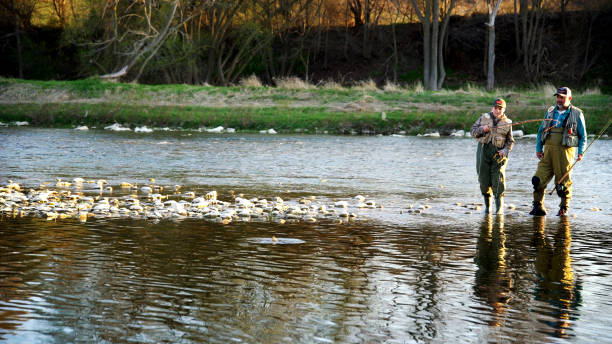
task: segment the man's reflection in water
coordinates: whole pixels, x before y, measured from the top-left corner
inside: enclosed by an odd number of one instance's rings
[[[548,302],[554,307],[552,316],[556,319],[548,324],[554,328],[554,335],[563,338],[568,337],[568,331],[572,321],[572,313],[580,303],[580,283],[576,281],[571,264],[570,248],[571,244],[571,232],[569,218],[562,217],[558,228],[554,234],[554,240],[552,244],[546,234],[546,217],[534,217],[534,244],[537,249],[537,254],[535,264],[538,280],[535,293],[536,300]]]
[[[504,232],[504,219],[503,215],[488,215],[483,219],[477,244],[477,251],[475,261],[478,267],[475,280],[475,295],[479,297],[492,307],[493,315],[489,325],[494,326],[499,326],[503,325],[502,321],[510,298],[510,290],[512,286],[512,279],[506,265],[506,248],[505,246],[506,236]]]

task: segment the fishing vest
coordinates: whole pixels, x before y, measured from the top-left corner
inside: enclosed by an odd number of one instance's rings
[[[583,116],[582,110],[574,106],[570,105],[570,112],[562,124],[563,131],[562,144],[563,146],[572,147],[577,147],[579,143],[577,124],[579,118]],[[550,135],[550,128],[554,125],[553,116],[555,110],[555,106],[551,106],[547,111],[545,119],[551,119],[543,122],[543,132],[541,136],[541,142],[544,144],[546,140]]]
[[[483,113],[480,119],[480,125],[482,126],[487,125],[492,129],[483,136],[476,138],[478,142],[483,144],[492,143],[495,147],[500,149],[504,147],[506,143],[506,139],[508,132],[512,130],[512,126],[510,124],[513,122],[505,116],[497,120],[497,123],[494,122],[492,113]]]

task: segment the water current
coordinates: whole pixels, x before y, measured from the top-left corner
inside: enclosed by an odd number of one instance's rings
[[[233,223],[225,225],[192,219],[178,221],[94,218],[84,223],[71,219],[51,221],[35,217],[0,217],[0,343],[163,343],[277,343],[281,342],[326,343],[570,342],[575,343],[612,342],[612,298],[612,240],[608,234],[612,223],[612,172],[610,168],[612,141],[598,140],[573,172],[574,197],[569,218],[556,218],[557,195],[547,196],[546,205],[552,214],[537,219],[526,215],[531,205],[531,177],[536,167],[533,139],[518,139],[507,169],[506,204],[514,206],[503,216],[489,216],[463,205],[481,201],[475,169],[475,141],[468,138],[437,138],[369,136],[207,134],[187,131],[142,133],[0,127],[0,185],[12,180],[30,188],[61,178],[105,179],[114,187],[123,182],[146,184],[153,177],[159,185],[178,185],[199,195],[216,189],[220,199],[229,199],[232,191],[249,197],[294,199],[309,196],[336,201],[363,195],[383,204],[383,208],[357,210],[357,219],[348,223]]]

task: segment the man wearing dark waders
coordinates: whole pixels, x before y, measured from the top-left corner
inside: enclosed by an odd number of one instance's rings
[[[586,131],[585,122],[582,110],[571,104],[571,90],[566,87],[560,87],[555,94],[557,105],[549,108],[538,130],[536,148],[536,154],[539,161],[536,172],[532,179],[534,190],[533,210],[528,214],[538,216],[547,215],[543,203],[547,185],[554,175],[555,181],[555,189],[561,199],[557,216],[567,216],[569,205],[572,194],[572,182],[569,174],[561,180],[568,171],[573,162],[577,146],[577,161],[581,161],[586,144]]]
[[[490,212],[491,200],[491,193],[495,197],[496,213],[500,214],[503,213],[503,199],[505,188],[505,169],[508,159],[508,155],[514,145],[514,141],[512,133],[512,121],[505,116],[506,102],[501,98],[495,100],[491,112],[482,114],[480,118],[474,123],[471,129],[471,135],[478,141],[476,165],[481,191],[484,197],[485,207],[486,214]]]

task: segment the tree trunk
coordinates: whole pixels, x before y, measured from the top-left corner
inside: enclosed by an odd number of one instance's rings
[[[444,57],[444,49],[446,45],[448,34],[448,26],[453,9],[456,1],[455,0],[451,0],[443,21],[438,46],[438,51],[439,56],[438,61],[438,66],[439,74],[437,84],[437,89],[441,89],[445,79],[446,74],[445,70]]]
[[[495,26],[488,26],[488,39],[487,72],[487,82],[486,89],[490,91],[493,89],[494,83],[494,75],[495,53]]]
[[[370,4],[369,0],[365,0],[364,9],[364,14],[363,37],[363,57],[368,60],[371,56],[371,51],[369,41],[370,20],[369,9]]]
[[[345,60],[348,60],[348,50],[349,32],[348,25],[349,5],[349,0],[346,0],[345,15],[345,36],[344,49],[343,49]]]
[[[489,91],[493,90],[494,85],[495,51],[495,19],[498,11],[501,4],[502,0],[497,0],[494,8],[491,8],[491,4],[487,3],[489,15],[489,20],[487,24],[488,28],[488,40],[487,47],[488,45],[487,66],[487,85],[486,87]]]
[[[432,21],[431,19],[432,26],[431,45],[430,43],[431,50],[430,61],[430,81],[429,85],[431,90],[438,90],[438,58],[439,50],[438,52],[439,29],[439,0],[433,0],[432,3]]]
[[[423,27],[424,31],[423,36],[424,63],[424,85],[426,89],[431,89],[430,84],[430,66],[431,58],[430,60],[431,52],[431,24],[428,22],[423,22]]]

